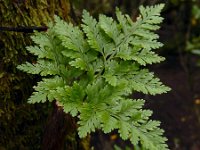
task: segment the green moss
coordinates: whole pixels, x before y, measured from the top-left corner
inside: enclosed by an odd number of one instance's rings
[[[30,37],[31,34],[29,33],[6,31],[1,31],[0,36],[0,96],[0,147],[6,149],[40,149],[42,131],[48,115],[47,111],[51,110],[50,104],[45,104],[29,105],[26,101],[30,95],[32,91],[32,87],[36,82],[38,77],[29,76],[17,70],[16,66],[27,60],[34,61],[34,57],[26,52],[25,47],[31,44]],[[5,0],[0,2],[0,27],[39,26],[46,26],[47,22],[51,21],[54,14],[57,14],[66,20],[69,20],[69,15],[70,9],[68,0],[62,0],[58,2],[50,0],[30,0],[22,1],[18,0],[14,1],[10,0]]]

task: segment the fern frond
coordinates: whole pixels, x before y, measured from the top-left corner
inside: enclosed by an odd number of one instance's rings
[[[139,10],[140,9],[141,16],[143,19],[145,23],[150,24],[160,24],[163,20],[162,16],[161,18],[160,15],[160,14],[163,8],[164,8],[164,4],[157,4],[159,5],[151,6],[152,7],[146,6],[148,7],[140,6]]]
[[[164,60],[163,58],[155,55],[153,54],[155,53],[150,50],[155,49],[161,47],[163,44],[157,41],[158,37],[159,36],[151,31],[153,31],[159,28],[158,24],[162,23],[163,18],[159,15],[164,5],[160,4],[162,5],[157,5],[154,7],[146,7],[146,8],[142,6],[140,8],[141,15],[134,24],[129,17],[120,13],[119,10],[116,11],[117,17],[122,29],[124,33],[124,43],[119,45],[119,49],[117,55],[115,56],[126,60],[134,60],[141,64],[142,65],[150,64],[159,62]]]
[[[48,33],[42,32],[44,33],[38,32],[34,32],[36,33],[32,36],[31,37],[32,41],[36,44],[41,48],[45,48],[47,46],[48,48],[51,44],[51,40],[50,40],[48,35],[46,34]]]
[[[158,40],[159,36],[154,31],[158,29],[163,18],[159,16],[164,4],[148,7],[140,6],[140,15],[134,23],[128,15],[123,15],[118,9],[116,10],[117,22],[110,17],[104,15],[100,15],[98,20],[95,19],[84,9],[81,27],[75,26],[60,19],[59,17],[55,16],[55,22],[49,24],[48,32],[42,33],[35,33],[32,38],[36,45],[27,47],[27,50],[38,57],[36,63],[26,63],[18,66],[18,69],[33,74],[40,74],[44,78],[34,87],[35,91],[29,99],[30,103],[50,101],[56,100],[63,106],[64,112],[71,114],[74,117],[78,117],[78,133],[80,137],[84,137],[97,129],[101,129],[106,133],[110,132],[113,130],[118,130],[120,137],[124,140],[129,140],[135,145],[140,144],[144,149],[155,150],[167,150],[166,139],[163,135],[163,130],[159,128],[161,122],[149,120],[153,112],[143,108],[145,101],[140,99],[138,100],[127,99],[133,91],[154,95],[164,93],[170,90],[167,86],[164,86],[158,78],[154,77],[154,74],[145,69],[145,65],[162,62],[164,58],[156,54],[153,50],[162,46]]]
[[[32,64],[28,62],[27,62],[24,64],[18,66],[17,68],[25,72],[33,74],[40,74],[41,76],[54,75],[59,74],[59,70],[55,64],[53,63],[55,62],[50,61],[38,60],[37,63],[33,64]]]
[[[38,82],[37,86],[34,86],[34,88],[36,92],[33,92],[33,93],[29,99],[28,98],[29,103],[35,103],[44,102],[48,100],[49,101],[53,101],[57,96],[55,95],[59,94],[55,92],[56,88],[60,87],[64,87],[65,84],[62,78],[57,76],[55,76],[55,77],[47,79],[43,79],[43,81]]]
[[[25,48],[31,53],[37,56],[38,56],[39,59],[43,58],[52,59],[54,58],[53,53],[50,52],[52,51],[49,51],[47,47],[42,47],[44,48],[37,46],[29,46]]]
[[[143,69],[145,70],[142,70],[135,74],[134,76],[130,77],[131,81],[131,86],[132,84],[133,89],[139,92],[141,92],[145,94],[149,94],[154,95],[158,94],[165,93],[170,90],[170,88],[166,86],[162,85],[162,84],[158,78],[155,78],[153,73],[150,73],[147,69]]]
[[[102,30],[103,29],[104,31],[114,42],[115,43],[117,44],[118,43],[121,41],[121,37],[119,36],[123,36],[119,33],[121,32],[116,22],[111,18],[107,17],[104,15],[100,15],[99,18],[99,24]]]
[[[84,9],[83,14],[82,18],[83,16],[82,22],[85,24],[81,24],[81,28],[82,27],[84,32],[87,36],[88,39],[87,40],[89,44],[91,47],[92,48],[99,52],[102,52],[103,48],[103,46],[99,41],[99,27],[97,23],[96,19],[95,19],[89,15],[89,13],[85,10]]]
[[[84,99],[85,95],[85,90],[84,92],[83,86],[82,86],[75,82],[72,86],[72,87],[67,86],[63,87],[61,87],[55,92],[57,92],[57,96],[56,98],[63,106],[63,108],[66,113],[70,113],[74,118],[75,115],[76,117],[79,111],[80,113],[81,106],[82,108],[82,103]]]
[[[121,28],[125,35],[127,35],[129,31],[130,31],[133,24],[133,23],[128,15],[123,15],[119,9],[117,7],[116,12],[117,19],[119,23],[119,27]]]
[[[157,54],[152,51],[148,51],[147,49],[144,49],[140,52],[136,52],[136,53],[133,57],[132,59],[139,63],[140,64],[145,66],[147,64],[160,63],[160,62],[165,60],[165,58],[157,55]]]

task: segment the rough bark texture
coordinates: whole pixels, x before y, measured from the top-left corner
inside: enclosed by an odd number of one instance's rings
[[[76,131],[76,123],[74,119],[69,115],[64,113],[62,107],[56,105],[56,101],[52,104],[54,105],[54,109],[52,113],[49,117],[48,121],[46,125],[42,143],[42,150],[59,150],[66,149],[66,148],[70,150],[77,149],[77,144],[75,135]],[[70,137],[74,139],[74,141],[72,141],[68,140],[67,146],[65,143],[67,139],[67,137]]]
[[[17,70],[16,66],[26,61],[34,61],[35,58],[26,52],[25,47],[31,44],[30,36],[33,29],[42,32],[46,30],[46,26],[49,21],[53,19],[54,14],[58,15],[69,22],[70,4],[68,0],[58,0],[60,1],[52,0],[0,0],[0,59],[0,125],[0,149],[41,149],[41,143],[43,144],[42,149],[55,150],[68,149],[68,145],[77,144],[75,136],[68,131],[68,129],[75,129],[74,120],[63,112],[62,108],[56,107],[52,108],[50,104],[41,104],[29,105],[26,101],[32,92],[32,86],[36,84],[36,81],[40,81],[39,77],[28,75]],[[53,109],[53,113],[49,117],[48,122],[47,120],[48,112]],[[66,136],[69,132],[70,134]]]

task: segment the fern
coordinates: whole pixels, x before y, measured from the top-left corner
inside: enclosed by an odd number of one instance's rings
[[[48,31],[44,33],[35,33],[32,38],[36,45],[27,47],[27,50],[38,57],[37,63],[33,64],[27,62],[19,66],[19,69],[28,73],[43,75],[43,80],[34,87],[35,91],[29,99],[30,104],[40,102],[51,101],[55,99],[62,105],[65,112],[69,113],[73,116],[78,116],[79,120],[78,122],[79,126],[78,131],[80,137],[84,137],[97,129],[102,129],[106,134],[117,128],[122,139],[129,140],[135,145],[141,144],[143,148],[153,150],[164,150],[168,148],[165,142],[167,140],[163,135],[163,130],[159,128],[160,122],[151,120],[152,111],[143,109],[144,100],[137,100],[129,99],[128,96],[134,91],[140,92],[153,95],[158,94],[165,93],[171,89],[162,84],[159,79],[154,76],[148,69],[144,69],[145,65],[161,62],[165,59],[159,56],[151,50],[163,46],[158,40],[158,35],[153,32],[158,29],[163,18],[159,16],[164,4],[154,6],[148,7],[140,6],[140,15],[135,23],[133,22],[128,15],[123,15],[117,8],[116,12],[117,20],[111,18],[104,15],[100,15],[98,20],[94,19],[87,11],[83,10],[83,17],[81,27],[75,26],[60,19],[59,17],[55,16],[55,23],[50,23]]]

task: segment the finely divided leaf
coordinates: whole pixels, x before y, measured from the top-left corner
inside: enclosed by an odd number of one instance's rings
[[[42,80],[34,87],[35,91],[29,99],[30,103],[50,101],[57,100],[62,107],[65,113],[69,113],[74,117],[78,117],[78,133],[80,137],[84,137],[98,129],[102,129],[105,134],[117,129],[120,136],[123,140],[129,139],[133,145],[141,145],[142,149],[157,150],[167,150],[166,139],[163,135],[163,130],[159,128],[161,122],[150,120],[152,112],[143,108],[145,101],[140,99],[139,100],[127,99],[135,91],[153,95],[164,93],[170,90],[168,87],[164,86],[158,78],[154,77],[154,74],[145,69],[145,65],[162,62],[164,58],[156,54],[153,50],[161,47],[163,45],[158,41],[159,35],[153,32],[158,29],[163,19],[160,14],[164,4],[147,7],[140,6],[140,15],[135,22],[127,15],[123,15],[118,9],[116,11],[117,21],[110,17],[103,15],[99,15],[99,21],[92,17],[88,12],[84,10],[81,27],[66,22],[55,15],[55,23],[50,22],[47,32],[33,34],[32,39],[36,45],[27,47],[27,50],[39,58],[33,63],[27,62],[18,66],[18,69],[33,74],[38,74],[43,76]]]

